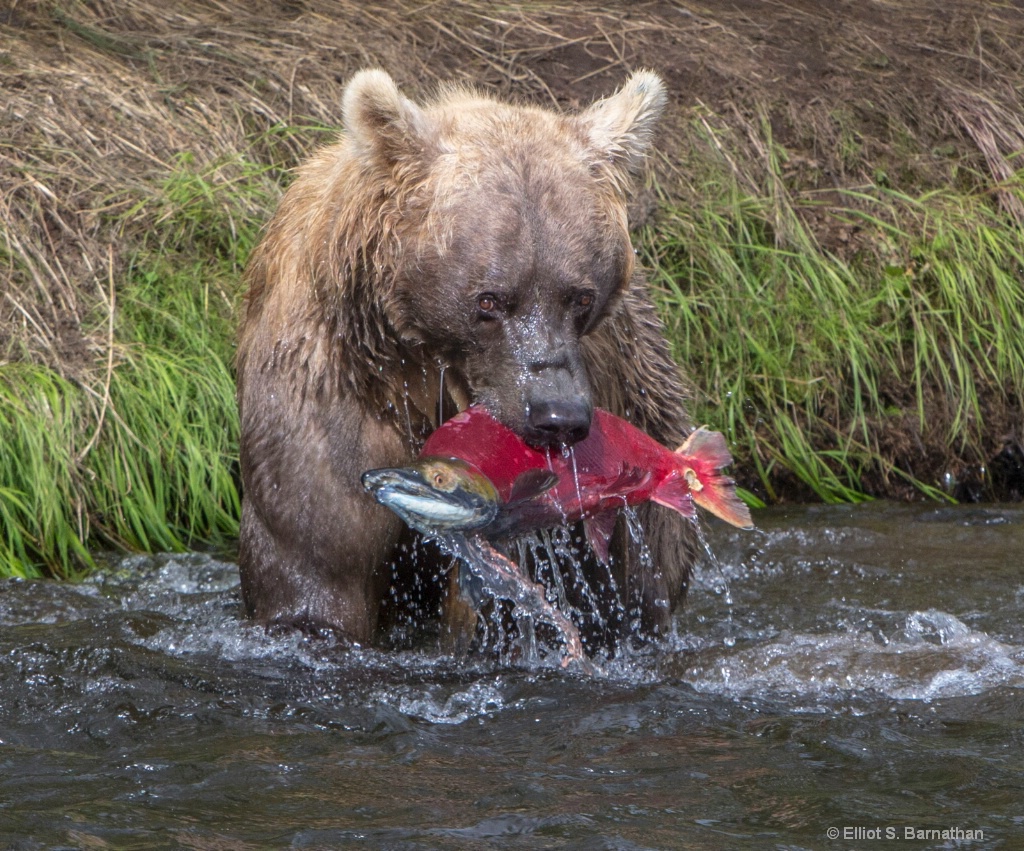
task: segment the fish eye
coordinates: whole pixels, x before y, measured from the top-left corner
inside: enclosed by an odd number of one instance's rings
[[[435,469],[432,475],[432,480],[435,487],[441,489],[447,488],[450,484],[450,476],[443,470],[439,469]]]

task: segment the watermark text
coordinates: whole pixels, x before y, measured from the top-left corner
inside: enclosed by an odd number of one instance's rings
[[[857,826],[829,827],[826,832],[827,839],[858,840],[862,841],[881,840],[921,840],[966,842],[975,841],[985,841],[984,831],[980,829],[967,829],[959,827],[929,828],[907,825],[885,825],[881,826]]]

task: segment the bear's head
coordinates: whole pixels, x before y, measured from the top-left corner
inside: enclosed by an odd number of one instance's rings
[[[572,444],[587,435],[593,408],[590,380],[579,341],[613,312],[633,273],[633,254],[626,222],[626,193],[642,161],[666,97],[660,79],[651,72],[636,72],[617,93],[572,116],[536,107],[503,103],[460,88],[447,89],[432,103],[420,106],[402,95],[391,78],[382,71],[363,71],[351,80],[344,97],[346,134],[365,180],[381,187],[381,233],[388,245],[383,304],[386,319],[399,340],[447,368],[457,370],[474,399],[536,446]]]

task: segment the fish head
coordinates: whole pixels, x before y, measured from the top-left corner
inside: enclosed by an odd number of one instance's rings
[[[426,535],[474,530],[486,526],[496,518],[500,505],[499,494],[489,479],[470,463],[457,458],[425,457],[405,467],[370,470],[362,475],[362,485],[380,503],[391,509],[411,527]]]

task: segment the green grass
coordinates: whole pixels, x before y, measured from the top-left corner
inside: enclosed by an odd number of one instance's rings
[[[101,397],[41,366],[11,363],[0,369],[0,431],[5,449],[0,455],[0,478],[5,484],[0,502],[0,520],[5,530],[0,555],[6,574],[27,577],[51,573],[69,578],[92,566],[90,547],[112,545],[142,550],[181,550],[199,541],[229,540],[237,531],[239,499],[232,471],[237,451],[237,422],[234,414],[233,381],[225,363],[207,354],[177,353],[142,345],[126,347],[122,359],[111,372],[108,396]]]
[[[127,235],[142,233],[120,285],[107,295],[105,314],[95,316],[97,335],[107,339],[104,365],[85,378],[69,379],[42,365],[19,361],[0,365],[0,525],[0,575],[73,577],[93,567],[91,552],[105,547],[176,551],[202,543],[227,542],[236,537],[240,505],[237,477],[238,424],[231,364],[240,269],[256,237],[269,191],[263,168],[241,160],[202,166],[185,156],[151,197],[142,199],[116,223]]]
[[[1021,284],[1024,255],[1019,229],[986,191],[943,189],[914,196],[881,186],[830,194],[827,213],[856,231],[859,247],[842,259],[820,247],[803,217],[820,211],[824,203],[814,192],[790,193],[783,187],[779,166],[786,154],[768,140],[765,172],[756,177],[738,172],[716,143],[695,152],[689,173],[698,175],[683,196],[694,199],[693,207],[666,207],[644,235],[644,253],[679,360],[686,365],[701,395],[695,417],[726,431],[735,443],[738,470],[753,470],[765,497],[812,495],[826,502],[860,501],[875,493],[912,488],[931,498],[943,498],[938,471],[927,464],[929,450],[981,466],[987,458],[983,442],[986,417],[1011,408],[1024,380],[1024,288]],[[1024,199],[1024,180],[1002,187]],[[918,447],[899,447],[909,434]]]

